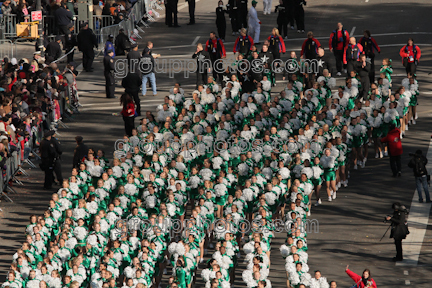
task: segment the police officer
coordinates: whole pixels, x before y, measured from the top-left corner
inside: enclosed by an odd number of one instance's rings
[[[115,92],[115,87],[114,70],[114,68],[115,70],[113,57],[114,53],[111,49],[107,51],[107,56],[105,56],[103,61],[104,65],[104,74],[106,82],[106,97],[109,98],[115,98],[114,94]]]
[[[47,131],[44,135],[44,137],[40,144],[41,160],[40,166],[41,170],[45,172],[44,189],[51,189],[53,182],[53,170],[55,157],[56,153],[54,145],[51,141],[52,136],[54,135],[54,131]]]
[[[209,69],[211,66],[210,60],[210,56],[208,52],[204,50],[201,43],[199,43],[198,42],[196,51],[192,56],[192,58],[197,59],[197,75],[196,88],[197,90],[199,85],[203,84],[203,85],[207,83],[207,73]]]
[[[93,48],[97,48],[98,44],[96,36],[93,32],[89,27],[88,22],[84,22],[86,23],[83,23],[81,27],[82,27],[77,37],[78,45],[79,50],[83,53],[83,68],[88,72],[93,72],[93,68],[92,66],[95,55]]]
[[[62,149],[60,143],[57,139],[54,131],[50,141],[54,145],[55,157],[54,162],[53,171],[55,174],[56,178],[60,185],[62,184],[63,180],[61,168],[61,161]]]
[[[113,55],[112,57],[113,59],[116,55],[115,54],[115,50],[113,42],[114,37],[111,33],[108,37],[108,38],[105,44],[104,52],[104,56],[106,56],[109,54],[107,53],[110,49],[111,50],[113,51]]]
[[[396,249],[397,254],[393,259],[393,261],[402,261],[403,257],[402,240],[406,238],[409,233],[406,216],[409,212],[407,208],[398,202],[394,202],[392,206],[393,211],[393,216],[386,216],[386,221],[391,221],[391,231],[390,238],[394,238]]]
[[[74,32],[74,26],[72,23],[68,25],[68,28],[70,32],[65,37],[65,44],[64,48],[65,50],[65,54],[67,54],[67,63],[70,63],[74,61],[73,59],[74,57],[74,48],[77,44],[77,38],[75,33]]]

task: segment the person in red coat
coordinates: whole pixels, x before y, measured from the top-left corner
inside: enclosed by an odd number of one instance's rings
[[[135,110],[135,106],[133,101],[130,95],[126,93],[123,93],[120,99],[120,104],[121,104],[123,108],[121,112],[121,114],[123,117],[125,127],[125,131],[128,136],[132,136],[132,131],[134,127]]]
[[[400,51],[400,56],[402,57],[403,65],[405,66],[407,74],[411,74],[411,75],[415,76],[416,70],[419,60],[421,56],[421,51],[419,47],[415,45],[413,39],[409,37],[407,45],[403,46]]]
[[[400,135],[401,133],[399,129],[393,124],[390,126],[390,130],[387,135],[387,136],[381,139],[381,142],[386,143],[387,143],[390,159],[390,163],[393,174],[393,177],[397,177],[395,176],[401,177],[401,156],[403,152],[401,139]]]
[[[359,275],[349,270],[349,266],[348,264],[345,270],[349,277],[353,279],[354,280],[356,284],[355,288],[377,288],[375,281],[371,278],[371,274],[369,269],[365,269],[362,274],[362,276]]]

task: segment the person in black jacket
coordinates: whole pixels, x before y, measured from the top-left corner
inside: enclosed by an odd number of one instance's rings
[[[195,23],[195,0],[186,0],[188,3],[188,7],[190,20],[188,24],[186,25],[194,25]]]
[[[198,89],[198,86],[206,84],[207,82],[208,77],[207,77],[209,70],[211,66],[210,56],[208,52],[204,50],[202,44],[198,42],[196,51],[192,56],[193,59],[197,59],[197,73],[196,89]]]
[[[115,86],[114,69],[115,71],[114,61],[112,58],[114,54],[114,52],[112,49],[108,49],[106,57],[105,55],[103,60],[104,66],[104,74],[106,82],[106,98],[115,98]]]
[[[360,60],[353,63],[355,71],[356,71],[361,78],[360,80],[361,84],[361,90],[359,94],[360,95],[362,96],[364,100],[367,100],[370,87],[369,73],[371,68],[371,64],[370,63],[366,61],[366,57],[365,53],[360,55]]]
[[[319,73],[316,73],[316,77],[323,76],[323,72],[326,68],[331,74],[331,68],[330,63],[325,55],[324,49],[323,47],[319,47],[318,50],[318,54],[316,59],[318,64],[318,71],[313,71]]]
[[[129,71],[133,73],[139,73],[140,76],[141,74],[139,64],[139,62],[141,58],[141,53],[139,52],[138,51],[139,48],[137,44],[133,44],[130,51],[127,55],[127,59],[128,67]]]
[[[65,54],[67,54],[67,63],[70,63],[74,61],[74,53],[75,51],[73,50],[77,44],[77,37],[75,33],[74,32],[74,26],[72,23],[68,26],[70,33],[65,36],[65,44],[64,46]]]
[[[223,5],[223,1],[219,1],[218,3],[218,7],[216,9],[216,25],[218,30],[218,34],[219,36],[222,40],[223,41],[225,40],[226,30],[226,22],[225,13],[228,13],[224,6]]]
[[[59,184],[61,185],[63,181],[62,173],[61,162],[62,149],[60,143],[55,136],[56,136],[54,131],[54,135],[51,138],[51,143],[53,144],[55,152],[55,158],[54,162],[53,171]]]
[[[277,23],[279,32],[283,33],[283,37],[288,40],[287,36],[288,32],[288,24],[289,20],[287,11],[285,6],[283,2],[283,0],[279,0],[279,6],[278,4],[275,8],[275,13],[278,13],[277,19]]]
[[[58,35],[67,35],[69,32],[68,26],[71,22],[73,19],[73,14],[71,11],[67,10],[65,6],[63,5],[56,10],[54,14],[56,23],[58,26]]]
[[[80,164],[83,158],[87,156],[89,149],[83,142],[83,137],[81,136],[76,136],[75,138],[77,145],[74,150],[73,163],[73,168],[79,168],[79,164]]]
[[[303,33],[305,32],[305,26],[304,22],[305,22],[304,10],[303,6],[306,6],[306,1],[304,0],[294,0],[295,10],[295,19],[297,27],[297,32],[300,33],[300,32]]]
[[[129,94],[133,99],[135,103],[136,108],[137,116],[141,116],[141,109],[140,102],[139,93],[142,83],[142,81],[139,73],[137,72],[135,73],[129,72],[126,77],[122,79],[122,87],[125,88],[125,93]]]
[[[230,20],[231,20],[232,34],[233,36],[237,34],[239,34],[239,30],[241,26],[240,24],[239,26],[239,11],[238,13],[239,5],[239,0],[229,0],[228,5],[227,3],[227,8]]]
[[[166,4],[166,25],[168,25],[168,27],[180,27],[178,24],[178,16],[177,18],[178,10],[178,0],[167,0],[165,6]]]
[[[88,22],[86,22],[82,24],[82,26],[81,30],[79,33],[77,37],[78,45],[79,50],[82,52],[83,56],[82,65],[83,63],[83,68],[88,72],[93,72],[92,64],[95,56],[93,48],[97,48],[98,44],[96,36],[93,32],[92,29],[89,29]]]
[[[403,259],[402,240],[409,234],[406,217],[409,212],[406,207],[402,205],[398,202],[394,202],[392,206],[393,211],[393,216],[386,216],[385,220],[391,222],[391,231],[390,238],[394,238],[396,249],[397,254],[393,259],[393,261],[402,261]]]
[[[408,164],[409,167],[413,169],[414,174],[416,182],[417,190],[420,203],[423,203],[422,186],[426,197],[426,202],[429,203],[431,202],[430,195],[428,189],[428,172],[426,166],[429,160],[423,155],[421,150],[417,150],[415,154],[411,154],[412,158]]]
[[[60,48],[61,36],[59,35],[57,35],[54,41],[49,42],[46,48],[46,55],[47,57],[51,57],[55,60],[57,60],[61,55],[61,46]]]
[[[49,131],[44,134],[44,137],[40,144],[41,161],[40,166],[41,170],[44,171],[45,175],[44,185],[44,189],[51,189],[53,182],[53,172],[55,157],[56,153],[54,145],[51,141],[52,136],[54,135],[54,131]]]
[[[131,43],[128,37],[124,32],[124,30],[122,27],[119,31],[119,33],[115,39],[114,46],[115,44],[115,55],[119,56],[124,55],[125,55],[125,53],[127,50],[128,52],[131,47]]]

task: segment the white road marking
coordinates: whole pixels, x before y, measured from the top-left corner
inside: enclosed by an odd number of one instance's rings
[[[353,35],[356,29],[356,25],[355,27],[354,25],[350,33],[349,34],[349,35]],[[367,1],[366,0],[366,2],[367,2]]]
[[[388,44],[378,45],[381,47],[389,47],[400,46],[401,48],[405,45],[407,44],[405,43],[401,44]],[[416,43],[417,46],[432,46],[432,44],[420,44]]]
[[[408,270],[405,270],[404,273],[404,275],[409,275],[409,274]]]
[[[417,189],[415,191],[410,208],[410,213],[408,219],[408,225],[410,233],[403,242],[404,260],[400,262],[396,262],[396,266],[417,266],[418,264],[420,254],[428,223],[430,212],[431,207],[431,203],[419,203]],[[428,163],[426,167],[430,173],[432,170],[432,140],[431,138],[428,149],[427,154]],[[412,179],[413,184],[414,186],[414,179]]]
[[[370,0],[365,0],[366,3],[370,2],[368,1]]]
[[[405,280],[405,285],[410,285],[410,280]]]
[[[192,43],[191,45],[194,46],[196,45],[200,37],[201,36],[196,36],[196,37]]]

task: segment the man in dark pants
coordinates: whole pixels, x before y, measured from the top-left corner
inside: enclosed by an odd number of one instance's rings
[[[337,25],[337,29],[332,32],[330,36],[329,43],[329,47],[330,51],[334,53],[336,64],[337,72],[336,76],[341,76],[341,74],[343,66],[343,61],[344,51],[348,45],[349,43],[349,38],[350,40],[349,34],[344,28],[343,30],[343,26],[341,22],[340,21]]]
[[[294,21],[295,23],[294,17],[294,13],[295,9],[294,0],[283,0],[283,5],[285,6],[285,10],[288,23],[290,23],[287,25],[291,26],[291,29],[294,30]],[[280,29],[279,31],[281,31]]]
[[[75,33],[74,32],[74,26],[71,22],[68,27],[70,32],[69,34],[65,36],[65,44],[64,48],[65,50],[65,54],[67,54],[67,63],[70,63],[74,61],[74,51],[71,50],[77,45],[77,38]]]
[[[168,25],[168,27],[181,27],[178,25],[178,21],[177,16],[178,10],[177,6],[178,4],[178,0],[167,0],[166,9],[166,25]]]
[[[56,151],[51,139],[54,134],[54,131],[49,131],[44,134],[44,138],[40,144],[41,160],[40,167],[43,172],[44,170],[45,176],[44,185],[44,189],[51,189],[53,182],[53,170],[55,158]]]
[[[191,25],[195,24],[195,0],[185,0],[188,2],[189,14],[190,20],[188,24],[186,25]]]
[[[247,17],[248,19],[248,0],[240,0],[239,7],[239,19],[238,17],[239,23],[239,29],[244,28],[248,29]]]
[[[106,56],[105,55],[103,60],[104,66],[104,74],[106,82],[106,98],[115,98],[114,93],[115,95],[115,88],[114,69],[115,71],[114,61],[112,58],[114,54],[113,49],[112,51],[111,49],[107,51],[107,55]]]
[[[305,32],[305,26],[304,22],[305,22],[304,10],[303,6],[306,5],[306,1],[304,0],[294,0],[295,9],[294,14],[295,12],[295,19],[297,27],[297,32],[300,33],[300,32],[303,33]]]
[[[387,135],[387,136],[381,139],[382,144],[383,143],[387,143],[390,159],[390,163],[393,174],[393,177],[401,177],[401,156],[403,152],[401,139],[400,136],[401,133],[399,129],[393,124],[390,126],[390,130]]]
[[[412,158],[408,164],[408,167],[412,168],[414,173],[416,184],[419,199],[419,203],[423,203],[423,199],[422,190],[423,188],[425,195],[427,204],[431,202],[428,186],[428,172],[426,166],[428,162],[428,158],[423,155],[421,150],[417,150],[415,154],[410,154]]]
[[[221,84],[222,80],[222,73],[225,71],[219,71],[222,69],[219,67],[215,67],[215,63],[217,60],[226,58],[226,53],[224,45],[220,38],[217,38],[215,32],[211,32],[210,34],[210,38],[206,43],[205,51],[209,53],[212,65],[213,72],[213,76],[215,80],[215,82],[219,75],[219,81]]]
[[[239,0],[229,0],[228,4],[227,5],[228,13],[231,21],[232,33],[233,36],[239,33],[238,31],[239,29],[239,11],[238,13],[239,7]]]
[[[370,82],[369,75],[371,68],[371,64],[366,61],[366,55],[362,54],[361,53],[359,61],[355,61],[354,64],[354,69],[358,74],[360,77],[361,86],[361,90],[359,96],[360,94],[365,102],[368,98],[368,96],[370,88]]]
[[[375,56],[375,52],[376,50],[379,54],[380,52],[380,48],[375,40],[371,35],[370,31],[365,29],[364,33],[364,37],[360,39],[359,43],[362,45],[364,54],[369,58],[371,65],[371,69],[369,75],[370,82],[373,83],[375,80],[375,67],[374,62]]]
[[[93,72],[92,64],[95,56],[93,48],[97,48],[98,44],[96,36],[90,28],[89,30],[88,22],[86,22],[82,24],[82,28],[77,37],[78,45],[79,50],[83,53],[83,68],[88,72]]]
[[[402,205],[398,202],[394,202],[392,206],[393,211],[393,216],[386,216],[386,221],[391,221],[391,231],[390,238],[393,238],[395,243],[397,256],[392,259],[396,262],[399,261],[403,261],[403,257],[402,240],[406,238],[409,233],[406,216],[409,212],[406,207]]]
[[[61,159],[62,149],[60,143],[55,136],[56,136],[54,131],[54,135],[51,138],[51,142],[54,146],[55,152],[55,157],[53,171],[59,184],[62,185],[63,180],[61,166]]]
[[[77,145],[74,150],[73,163],[73,168],[79,168],[79,165],[82,159],[87,156],[89,149],[83,142],[83,137],[81,136],[76,136],[75,138]]]
[[[208,52],[203,50],[202,44],[198,42],[196,51],[192,56],[193,59],[197,58],[197,74],[196,89],[197,89],[199,85],[203,85],[207,83],[207,76],[211,66],[210,56]]]
[[[125,89],[125,93],[129,94],[133,99],[135,103],[136,108],[137,116],[141,116],[141,110],[139,94],[140,89],[142,84],[142,80],[139,74],[135,73],[129,72],[126,77],[122,79],[122,85]]]

